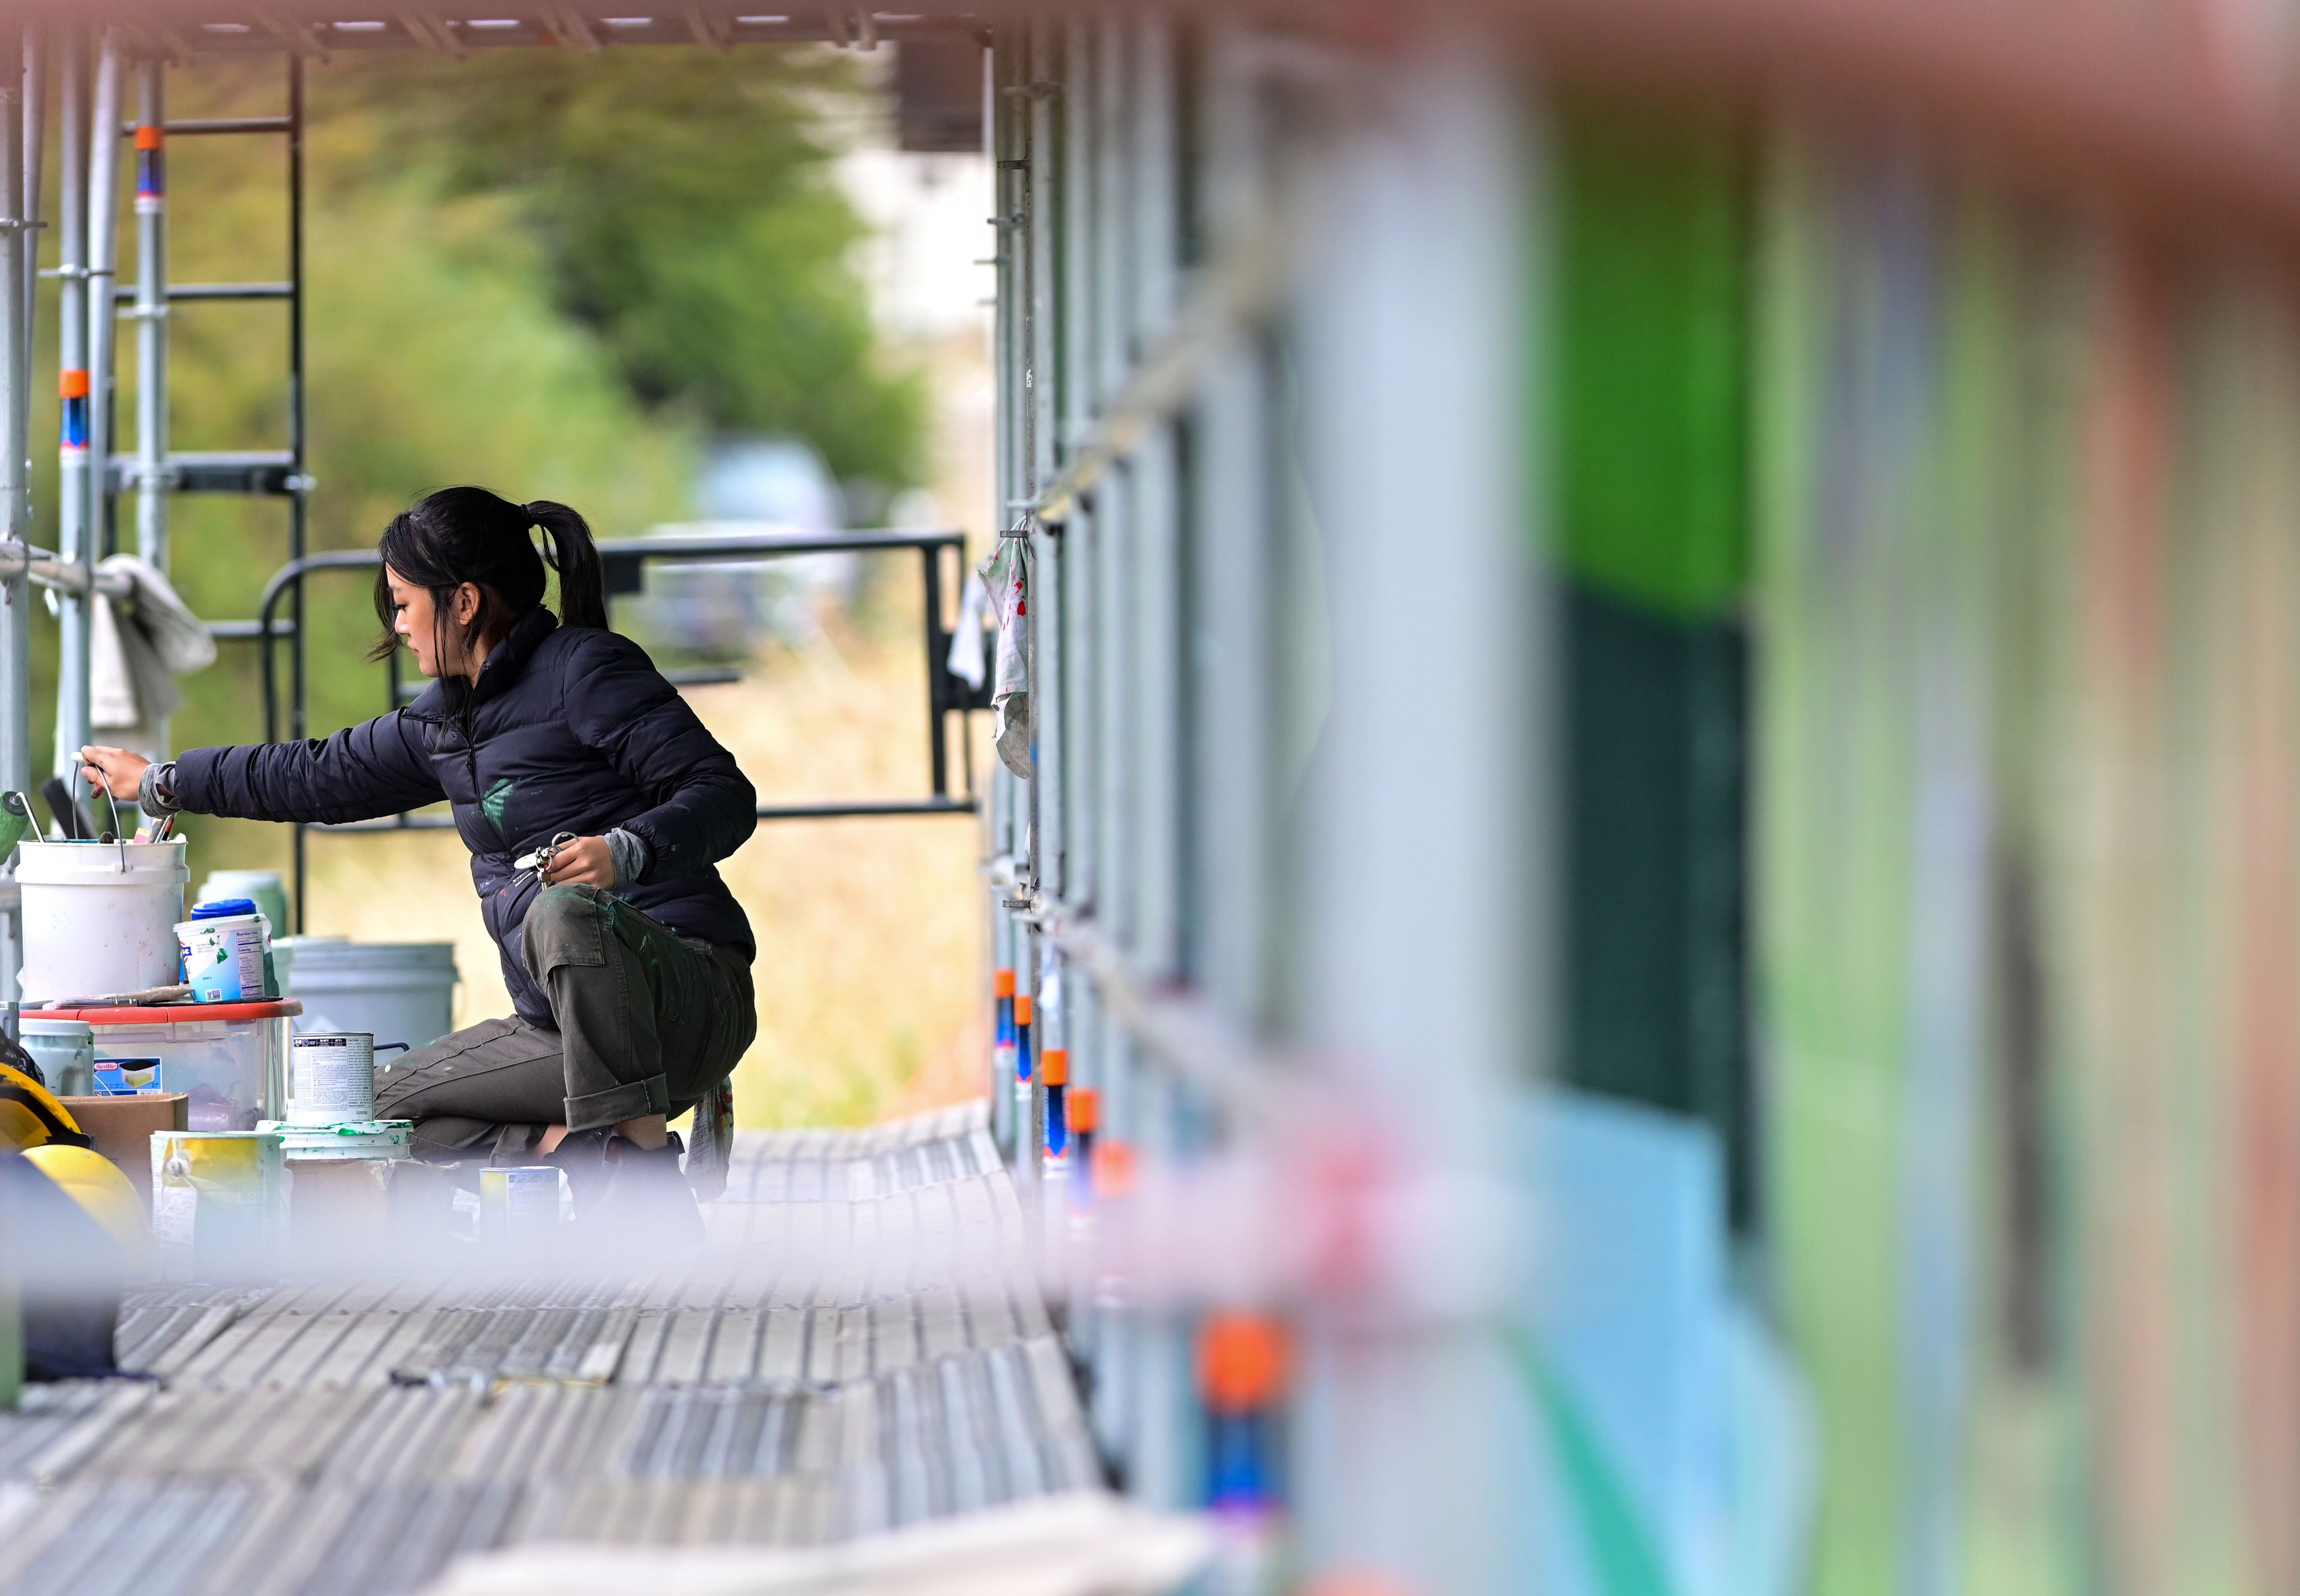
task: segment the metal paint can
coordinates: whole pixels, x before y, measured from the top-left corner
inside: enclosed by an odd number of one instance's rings
[[[291,1041],[290,1094],[287,1123],[303,1127],[370,1122],[376,1118],[376,1043],[371,1032],[337,1032],[295,1035]]]
[[[159,1132],[152,1136],[153,1225],[162,1278],[175,1280],[275,1279],[281,1266],[287,1224],[287,1185],[279,1136],[258,1132]]]
[[[493,1245],[523,1245],[546,1243],[556,1235],[562,1218],[562,1172],[554,1165],[485,1168],[480,1175],[480,1240]]]

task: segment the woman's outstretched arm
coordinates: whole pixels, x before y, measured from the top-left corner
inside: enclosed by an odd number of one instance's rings
[[[421,727],[396,711],[322,738],[299,742],[212,747],[188,751],[175,759],[163,797],[172,808],[196,813],[278,821],[334,823],[377,818],[439,802],[445,796],[421,739]],[[137,798],[147,761],[127,751],[92,747],[83,751],[83,761],[119,798]]]

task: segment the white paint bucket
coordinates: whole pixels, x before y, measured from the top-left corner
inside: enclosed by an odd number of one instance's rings
[[[287,993],[303,1001],[305,1017],[298,1027],[312,1033],[363,1029],[383,1041],[422,1047],[453,1030],[454,990],[457,977],[454,943],[366,943],[329,937],[305,936],[290,939],[291,962],[285,975]]]
[[[298,1126],[330,1126],[370,1122],[375,1120],[377,1042],[371,1032],[334,1032],[294,1036],[291,1042],[290,1092],[287,1124]]]
[[[175,927],[183,918],[183,899],[188,875],[181,837],[157,844],[51,843],[27,838],[20,844],[15,877],[21,888],[24,941],[21,990],[25,1002],[121,993],[175,984],[180,961]]]
[[[278,994],[271,991],[268,971],[268,927],[261,913],[195,919],[176,925],[175,929],[181,953],[185,980],[192,988],[194,1000],[202,1003],[268,1001]]]

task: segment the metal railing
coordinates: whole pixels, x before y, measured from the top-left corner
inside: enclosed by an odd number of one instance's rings
[[[921,637],[925,656],[929,792],[917,799],[832,799],[810,802],[758,805],[757,819],[762,821],[973,814],[977,809],[972,767],[964,753],[963,719],[988,705],[988,684],[979,689],[950,672],[946,662],[953,634],[943,623],[946,560],[955,560],[962,580],[965,537],[957,531],[871,530],[829,536],[780,533],[685,535],[606,540],[598,543],[609,597],[641,591],[645,567],[652,563],[746,563],[810,554],[918,553],[922,566]],[[374,549],[314,553],[287,562],[267,581],[256,619],[245,634],[259,645],[265,741],[280,741],[283,716],[277,645],[288,642],[295,661],[285,706],[288,735],[297,741],[308,736],[307,675],[302,631],[278,611],[314,572],[373,570],[381,560]],[[456,822],[448,815],[414,810],[373,820],[318,825],[295,823],[293,914],[302,930],[306,882],[304,835],[312,828],[333,833],[453,828]],[[386,659],[387,712],[401,708],[404,700],[396,651]],[[953,791],[947,717],[962,716],[960,786]],[[734,679],[727,671],[665,672],[674,684],[693,685]]]

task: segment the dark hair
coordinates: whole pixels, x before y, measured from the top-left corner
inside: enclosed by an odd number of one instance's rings
[[[566,625],[604,628],[606,622],[604,569],[588,526],[575,510],[550,500],[515,504],[482,487],[456,486],[434,491],[393,519],[379,543],[383,560],[374,584],[375,607],[387,630],[370,657],[383,660],[396,647],[388,572],[429,591],[441,615],[452,614],[454,594],[466,582],[477,586],[482,601],[462,639],[467,653],[484,638],[498,638],[543,602],[546,586],[546,565],[560,573],[561,619]],[[543,532],[542,550],[529,537],[530,528]]]

